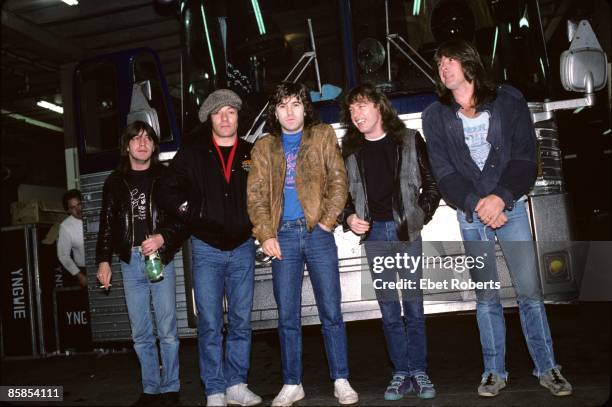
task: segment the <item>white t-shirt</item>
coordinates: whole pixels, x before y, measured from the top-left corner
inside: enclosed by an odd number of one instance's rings
[[[76,218],[71,215],[64,220],[60,225],[59,235],[57,243],[57,255],[62,265],[73,275],[79,274],[79,267],[85,267],[84,247],[83,224],[82,220]]]
[[[491,145],[488,143],[487,138],[489,126],[489,113],[485,111],[473,118],[467,117],[459,111],[459,117],[461,118],[463,125],[465,142],[469,149],[471,157],[478,167],[482,171],[489,154]]]

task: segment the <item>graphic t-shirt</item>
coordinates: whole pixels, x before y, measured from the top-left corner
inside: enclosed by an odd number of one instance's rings
[[[151,183],[150,170],[138,171],[130,170],[127,179],[130,190],[134,232],[134,246],[140,246],[142,241],[146,239],[147,235],[151,233],[148,229],[148,224],[147,220]]]
[[[471,118],[468,117],[459,112],[459,116],[462,120],[464,131],[464,136],[465,142],[469,149],[471,157],[478,167],[482,171],[489,154],[491,146],[487,141],[487,137],[489,126],[489,120],[490,116],[488,112],[481,112],[477,117]]]
[[[301,219],[304,215],[297,193],[296,184],[296,164],[302,136],[302,131],[294,134],[282,134],[282,144],[285,156],[286,164],[286,171],[284,189],[284,203],[282,221]]]

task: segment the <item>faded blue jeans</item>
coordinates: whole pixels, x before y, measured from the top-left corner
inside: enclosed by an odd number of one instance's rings
[[[225,393],[227,387],[240,383],[247,383],[247,376],[250,365],[251,337],[251,312],[253,301],[255,249],[254,241],[251,237],[235,249],[226,251],[215,248],[192,236],[192,263],[193,285],[198,317],[198,343],[200,376],[207,395]],[[227,298],[228,310],[228,327],[224,351],[223,346],[223,300],[225,294]]]
[[[302,370],[301,298],[304,267],[306,263],[314,293],[320,321],[331,379],[348,378],[347,341],[345,326],[341,310],[341,295],[337,249],[333,233],[325,231],[317,225],[312,231],[308,232],[305,219],[301,219],[294,221],[281,222],[278,233],[278,239],[282,254],[283,260],[273,259],[272,264],[274,294],[279,313],[278,330],[280,342],[283,384],[301,384]]]
[[[509,220],[501,228],[493,229],[481,223],[475,212],[473,223],[468,223],[463,212],[457,211],[460,228],[467,254],[474,257],[486,255],[483,268],[470,270],[472,281],[499,281],[495,258],[495,237],[499,243],[503,252],[517,296],[521,325],[528,349],[535,366],[533,374],[539,377],[552,368],[559,367],[555,361],[551,335],[542,298],[534,244],[524,201],[518,201],[512,211],[504,211]],[[476,291],[477,299],[477,318],[484,361],[483,379],[491,372],[506,379],[508,374],[505,368],[505,322],[498,290],[485,289]]]
[[[135,350],[140,363],[143,392],[149,394],[156,394],[170,392],[178,392],[180,388],[179,373],[179,343],[176,316],[176,277],[172,260],[164,269],[164,279],[153,284],[149,281],[144,270],[144,257],[141,253],[139,247],[133,247],[131,255],[130,263],[120,262],[125,296]],[[157,346],[153,326],[153,319],[150,307],[153,304],[162,365],[161,374]]]
[[[427,367],[427,355],[426,334],[422,290],[418,289],[419,281],[422,276],[422,265],[421,261],[416,271],[411,273],[404,270],[388,269],[379,274],[373,272],[372,265],[375,256],[389,256],[393,257],[398,253],[405,253],[414,258],[422,256],[422,241],[420,236],[413,243],[399,242],[394,221],[373,221],[365,244],[366,253],[372,274],[372,278],[381,278],[385,281],[396,281],[397,277],[415,282],[417,288],[402,290],[401,305],[397,290],[375,290],[381,311],[383,327],[388,353],[393,366],[393,375],[413,376],[418,373],[426,373]],[[402,307],[404,314],[402,318]]]

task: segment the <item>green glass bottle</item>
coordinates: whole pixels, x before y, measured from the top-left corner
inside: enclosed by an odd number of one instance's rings
[[[152,283],[161,281],[164,277],[164,268],[158,251],[157,251],[145,257],[145,271],[148,278]]]

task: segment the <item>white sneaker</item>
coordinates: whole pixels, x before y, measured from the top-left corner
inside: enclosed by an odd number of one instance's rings
[[[359,398],[357,392],[352,388],[347,379],[336,379],[334,383],[334,395],[338,400],[339,404],[353,404],[358,402]]]
[[[221,393],[217,393],[212,395],[207,396],[207,406],[227,406],[225,394]]]
[[[272,406],[290,406],[294,403],[304,398],[305,394],[303,389],[302,384],[295,385],[291,385],[285,384],[277,395],[272,402]]]
[[[235,385],[231,386],[226,389],[226,399],[228,405],[253,406],[262,403],[262,398],[251,391],[248,387],[246,383],[240,383]]]

